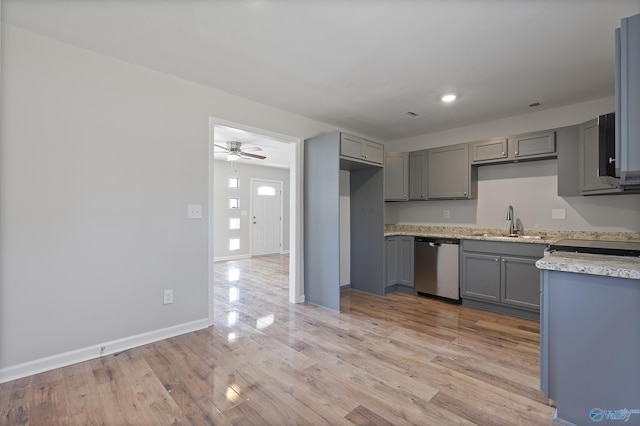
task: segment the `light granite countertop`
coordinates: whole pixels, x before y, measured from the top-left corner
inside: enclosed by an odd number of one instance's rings
[[[536,265],[539,269],[595,275],[633,279],[640,280],[640,257],[623,256],[603,255],[583,253],[565,252],[554,252],[543,258],[536,261]]]
[[[640,241],[640,232],[603,232],[597,231],[533,229],[524,231],[524,236],[518,237],[509,237],[507,228],[464,227],[460,226],[431,226],[425,225],[387,224],[383,235],[388,236],[402,235],[407,236],[438,237],[459,238],[461,239],[544,244],[549,244],[559,240],[568,238],[579,239],[621,241]]]

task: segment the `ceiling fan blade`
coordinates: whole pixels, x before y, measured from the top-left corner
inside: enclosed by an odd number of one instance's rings
[[[262,151],[262,148],[256,146],[252,146],[247,148],[242,148],[243,153],[244,152],[248,152],[253,151],[253,152],[258,151]]]
[[[214,146],[222,149],[226,151],[225,152],[229,150],[227,147],[224,147],[220,145],[216,144],[214,144]]]
[[[239,154],[243,157],[246,157],[260,159],[262,160],[267,158],[268,157],[260,155],[247,153],[246,152],[242,152]]]

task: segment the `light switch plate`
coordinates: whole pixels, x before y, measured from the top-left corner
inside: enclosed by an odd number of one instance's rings
[[[563,220],[567,219],[566,218],[566,209],[552,209],[552,219]]]
[[[202,207],[201,205],[189,204],[188,207],[188,211],[187,218],[202,218]]]

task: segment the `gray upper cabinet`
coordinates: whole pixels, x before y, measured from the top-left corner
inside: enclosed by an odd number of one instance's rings
[[[427,200],[427,150],[421,150],[419,151],[414,151],[409,153],[409,200]]]
[[[556,134],[555,130],[547,130],[547,131],[528,133],[511,136],[507,138],[496,138],[474,142],[470,143],[471,149],[471,163],[475,165],[522,161],[552,158],[557,158],[557,147]]]
[[[341,133],[340,154],[342,157],[346,157],[360,161],[377,164],[383,164],[384,158],[384,152],[383,145],[369,140],[348,134]]]
[[[477,181],[471,169],[469,155],[469,143],[460,144],[430,149],[427,152],[428,157],[427,162],[427,199],[466,199],[475,197]]]
[[[599,156],[599,133],[598,120],[594,119],[579,125],[578,166],[579,188],[582,195],[613,193],[621,191],[619,185],[612,183],[607,183],[600,179],[598,171],[599,164],[598,160]]]
[[[640,119],[640,73],[640,14],[631,17],[622,19],[621,26],[616,32],[616,138],[615,143],[616,173],[623,185],[636,185],[640,188]]]
[[[385,183],[385,201],[407,201],[409,197],[409,153],[395,152],[387,152],[385,155],[384,167]]]
[[[499,162],[506,161],[508,156],[507,143],[507,138],[494,138],[494,139],[479,141],[471,143],[472,155],[472,164],[477,164]]]
[[[555,132],[553,129],[548,131],[529,133],[512,136],[508,138],[509,157],[515,160],[523,160],[545,158],[553,158],[557,156]]]

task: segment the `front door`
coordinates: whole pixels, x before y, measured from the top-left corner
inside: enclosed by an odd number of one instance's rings
[[[255,179],[251,181],[252,198],[251,199],[251,223],[252,255],[261,255],[281,253],[282,224],[282,182],[274,181],[260,180]]]

